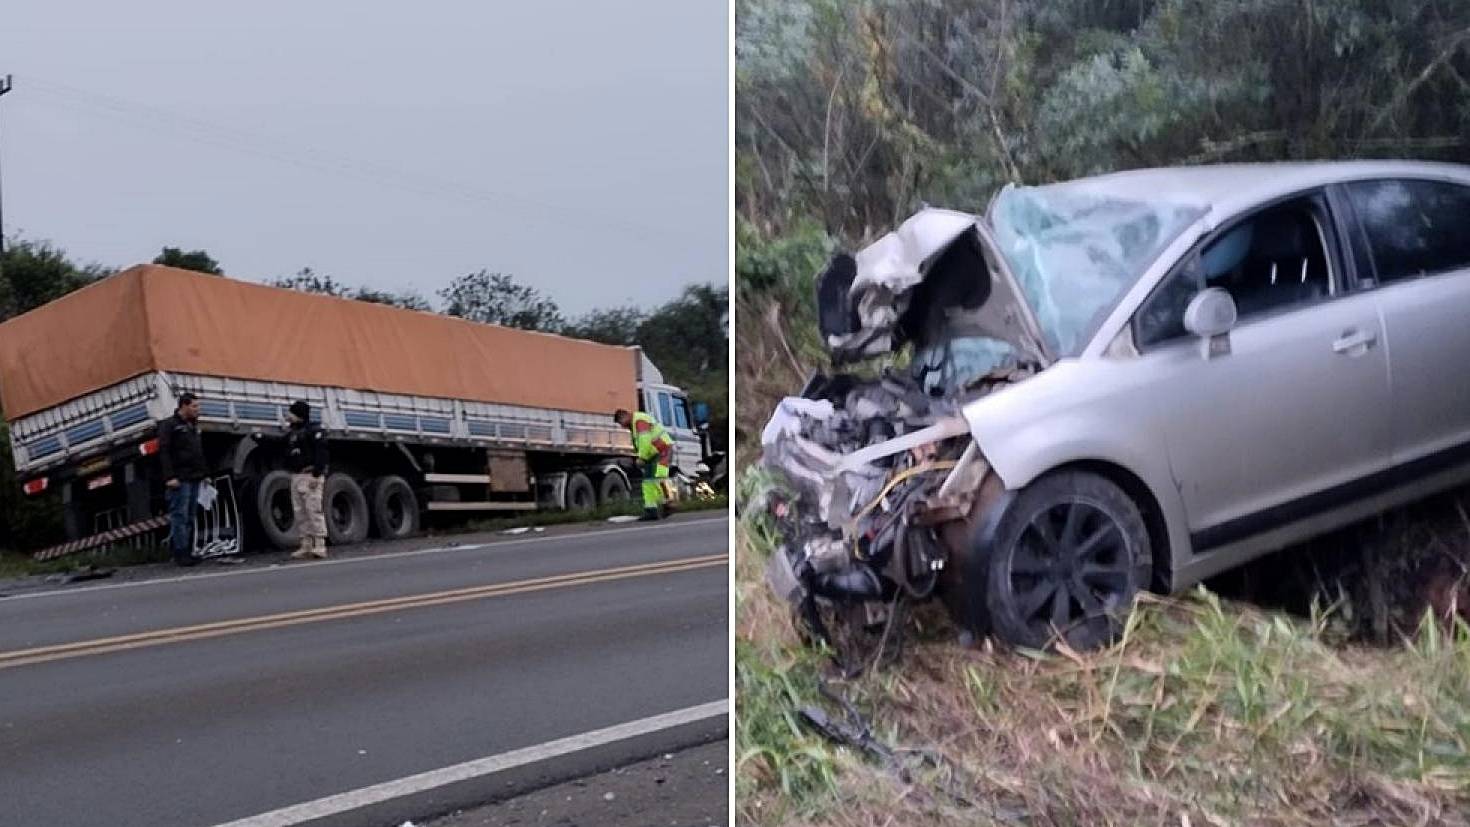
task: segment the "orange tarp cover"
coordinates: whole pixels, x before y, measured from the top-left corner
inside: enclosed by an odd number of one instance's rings
[[[477,323],[432,314],[270,287],[149,264],[130,269],[0,325],[0,396],[6,417],[13,420],[154,370],[599,413],[632,405],[636,379],[636,350]]]

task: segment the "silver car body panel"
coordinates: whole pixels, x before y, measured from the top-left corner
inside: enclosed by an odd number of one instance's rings
[[[1470,383],[1456,381],[1453,374],[1470,356],[1470,275],[1464,272],[1397,282],[1271,316],[1243,320],[1231,333],[1232,353],[1213,360],[1202,359],[1196,341],[1177,342],[1141,353],[1128,345],[1132,320],[1141,303],[1201,240],[1238,217],[1278,200],[1354,180],[1409,177],[1470,185],[1470,167],[1415,162],[1324,162],[1126,171],[1073,183],[1119,196],[1200,204],[1204,215],[1176,237],[1105,317],[1075,358],[1063,358],[1033,377],[975,400],[963,409],[980,452],[1007,489],[1019,489],[1057,467],[1084,462],[1104,463],[1126,471],[1151,492],[1168,532],[1170,581],[1178,588],[1273,550],[1470,479],[1470,463],[1438,467],[1304,516],[1263,523],[1250,533],[1225,535],[1207,554],[1196,554],[1194,536],[1252,515],[1270,514],[1271,507],[1357,482],[1470,440]],[[1347,331],[1363,334],[1377,345],[1343,354],[1333,350]],[[1405,405],[1419,407],[1414,415],[1397,416]]]

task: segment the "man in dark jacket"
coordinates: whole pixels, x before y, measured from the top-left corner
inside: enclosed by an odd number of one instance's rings
[[[174,562],[181,567],[195,565],[198,561],[192,554],[194,542],[194,510],[198,500],[200,485],[206,475],[206,466],[198,424],[199,408],[198,400],[193,394],[185,393],[179,397],[175,414],[158,425],[159,453],[165,485],[170,522],[170,544]]]
[[[328,467],[327,439],[320,426],[310,421],[310,405],[304,400],[298,400],[289,407],[288,417],[290,424],[286,460],[287,470],[292,473],[291,489],[295,522],[301,536],[301,546],[290,556],[295,559],[326,558],[326,526],[323,510],[324,478]]]

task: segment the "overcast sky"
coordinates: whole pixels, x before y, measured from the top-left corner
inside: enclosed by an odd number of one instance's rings
[[[80,261],[122,266],[149,260],[165,245],[207,249],[234,277],[262,281],[308,267],[346,283],[432,293],[458,275],[482,268],[506,272],[549,293],[570,315],[609,305],[660,303],[694,282],[727,283],[728,210],[727,4],[718,0],[399,2],[328,0],[226,4],[181,0],[6,0],[0,16],[0,74],[14,74],[15,90],[0,100],[0,157],[6,234],[53,241]]]

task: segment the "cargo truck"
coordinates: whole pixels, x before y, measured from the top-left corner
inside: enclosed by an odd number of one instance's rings
[[[287,406],[305,398],[330,439],[331,466],[324,493],[330,543],[409,537],[434,512],[512,513],[542,509],[587,509],[628,498],[638,482],[630,437],[610,417],[617,407],[646,410],[663,422],[677,440],[675,480],[684,485],[722,459],[709,451],[706,409],[669,384],[641,350],[483,324],[428,313],[287,290],[148,264],[127,270],[0,325],[0,392],[20,484],[28,495],[60,497],[67,542],[36,554],[44,559],[165,531],[164,489],[157,458],[157,422],[172,415],[178,395],[189,391],[201,399],[200,427],[212,474],[196,522],[195,555],[205,557],[234,553],[249,546],[286,548],[297,544],[283,454]]]

